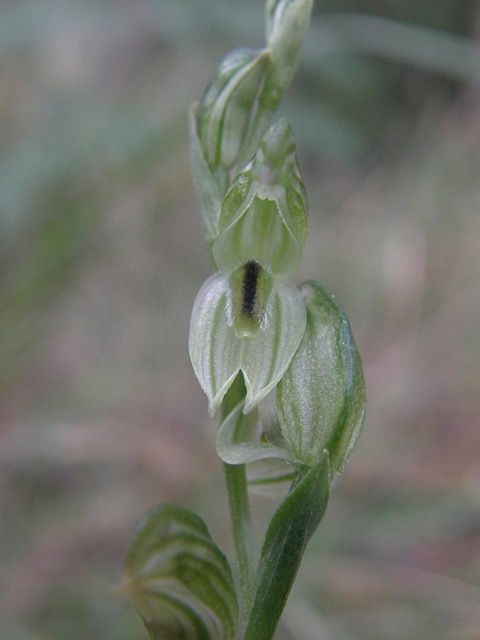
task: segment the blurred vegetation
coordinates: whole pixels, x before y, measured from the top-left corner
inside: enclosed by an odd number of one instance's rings
[[[147,508],[168,499],[192,506],[206,518],[218,543],[230,546],[220,467],[213,450],[214,422],[207,419],[206,402],[191,373],[186,347],[190,309],[196,291],[210,270],[189,175],[186,114],[189,103],[200,95],[219,57],[236,46],[255,46],[263,40],[261,0],[45,0],[5,0],[0,6],[0,515],[0,637],[11,640],[141,639],[146,635],[131,606],[112,595],[112,587],[119,581],[131,528]],[[480,258],[480,94],[479,3],[472,0],[326,1],[318,2],[302,65],[283,110],[293,121],[310,202],[311,233],[302,276],[319,279],[336,292],[351,320],[366,369],[369,407],[365,436],[334,494],[328,515],[314,540],[278,637],[285,640],[480,639]],[[258,513],[275,506],[259,498]]]

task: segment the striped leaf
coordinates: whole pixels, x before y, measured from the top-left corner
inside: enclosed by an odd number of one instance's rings
[[[207,528],[201,519],[191,512],[176,505],[162,505],[147,513],[135,532],[127,560],[126,573],[122,589],[134,602],[153,640],[234,640],[237,615],[237,601],[230,570],[227,560],[212,540]]]

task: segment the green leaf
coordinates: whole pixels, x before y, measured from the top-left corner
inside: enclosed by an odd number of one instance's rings
[[[253,337],[238,338],[228,313],[229,304],[229,283],[227,277],[219,273],[210,277],[201,288],[194,303],[190,326],[189,351],[194,371],[209,400],[210,412],[214,412],[220,405],[225,394],[239,372],[243,373],[246,390],[244,413],[249,412],[281,379],[301,341],[306,321],[305,306],[297,289],[286,284],[273,290],[268,319]]]
[[[330,473],[327,452],[317,466],[309,469],[301,469],[298,474],[298,480],[284,501],[274,515],[267,530],[257,574],[252,603],[243,640],[271,640],[297,573],[307,544],[324,515],[328,502]]]
[[[304,184],[301,179],[295,155],[295,142],[290,124],[283,118],[269,129],[263,138],[253,159],[235,179],[229,188],[223,201],[219,223],[219,235],[213,246],[213,256],[220,271],[231,273],[249,261],[255,260],[278,282],[288,282],[301,265],[307,232],[307,202]]]
[[[365,387],[361,360],[345,313],[333,295],[317,282],[306,282],[300,288],[307,310],[307,325],[301,344],[277,388],[277,408],[279,425],[287,448],[297,462],[313,467],[323,455],[324,448],[329,452],[332,471],[341,472],[361,433],[365,416]]]
[[[148,512],[137,528],[128,554],[125,577],[120,590],[133,600],[153,640],[233,640],[237,621],[237,601],[230,570],[227,560],[212,540],[207,528],[201,519],[191,512],[176,505],[163,505]]]

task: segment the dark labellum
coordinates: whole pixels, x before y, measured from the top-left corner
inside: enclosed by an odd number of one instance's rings
[[[258,281],[260,270],[261,268],[259,263],[254,260],[250,260],[244,265],[243,287],[242,310],[242,314],[252,317],[254,312],[256,300]]]

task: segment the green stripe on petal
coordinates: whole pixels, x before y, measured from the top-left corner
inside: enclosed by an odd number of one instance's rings
[[[265,325],[268,320],[268,310],[273,284],[271,276],[256,261],[251,260],[234,272],[229,279],[229,307],[228,312],[231,316],[236,335],[240,338],[253,337],[261,326]]]
[[[297,289],[289,285],[283,285],[273,290],[271,296],[272,304],[267,319],[253,337],[237,338],[232,319],[228,318],[229,296],[229,281],[223,274],[215,274],[206,281],[197,295],[193,309],[190,327],[189,350],[193,368],[201,386],[207,395],[211,413],[219,407],[226,392],[241,369],[246,388],[244,412],[249,412],[281,379],[301,341],[306,323],[305,305]]]
[[[207,528],[200,518],[187,510],[175,505],[164,505],[149,511],[136,530],[127,560],[126,572],[121,591],[132,598],[153,640],[234,640],[238,610],[236,596],[228,562],[211,538]]]

